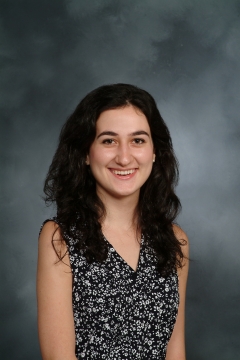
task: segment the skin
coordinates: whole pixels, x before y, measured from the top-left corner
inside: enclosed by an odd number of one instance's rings
[[[169,342],[167,347],[167,351],[166,360],[186,360],[185,345],[185,308],[186,290],[188,273],[189,265],[189,242],[187,236],[183,230],[174,224],[173,228],[176,238],[181,241],[185,241],[185,245],[181,247],[184,255],[183,265],[183,269],[178,269],[179,289],[180,302],[176,322]]]
[[[58,262],[57,256],[54,252],[51,242],[53,233],[57,229],[57,225],[53,222],[47,222],[43,228],[39,240],[37,280],[38,321],[38,328],[40,347],[43,360],[76,360],[75,351],[75,335],[71,295],[72,291],[72,276],[69,265],[69,257],[65,255],[64,262]],[[60,252],[66,251],[65,246],[59,242],[55,241],[55,245],[60,244],[56,249]],[[60,236],[58,229],[54,236],[54,240],[59,240]]]
[[[139,241],[140,234],[136,234],[136,226],[133,215],[138,201],[140,189],[150,174],[155,156],[150,130],[146,117],[137,109],[131,106],[105,111],[100,115],[96,125],[96,138],[91,146],[86,160],[96,180],[96,190],[98,195],[104,203],[106,210],[106,216],[102,223],[102,229],[105,236],[122,258],[135,270],[137,269],[140,248]],[[48,222],[44,226],[39,239],[39,247],[37,285],[39,334],[40,344],[43,360],[76,360],[75,353],[75,337],[72,304],[72,277],[69,265],[69,258],[67,254],[64,258],[64,263],[59,261],[51,245],[52,235],[58,226],[53,222]],[[185,360],[184,329],[184,318],[185,298],[188,267],[188,261],[184,259],[184,267],[178,272],[179,280],[180,304],[176,323],[167,348],[167,360]],[[186,235],[180,228],[174,226],[176,237],[187,242],[183,249],[184,255],[188,256],[188,243]],[[63,242],[59,241],[55,243],[60,254],[65,254],[66,248]],[[55,240],[61,239],[58,229],[53,236]],[[118,171],[128,171],[128,175],[123,175]]]
[[[145,115],[138,110],[131,106],[110,110],[102,112],[96,124],[96,137],[90,149],[87,161],[96,180],[96,189],[97,193],[105,203],[110,198],[126,198],[130,196],[133,202],[138,199],[140,189],[150,175],[154,158],[153,144],[150,129]],[[121,176],[115,172],[131,170],[132,174]]]

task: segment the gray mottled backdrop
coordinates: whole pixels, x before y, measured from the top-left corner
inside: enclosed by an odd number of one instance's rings
[[[188,234],[191,242],[191,264],[187,302],[187,316],[186,327],[188,360],[235,360],[240,358],[240,277],[239,208],[240,106],[240,0],[234,0],[84,0],[1,0],[0,38],[1,42],[1,138],[0,142],[2,150],[1,225],[1,359],[39,360],[40,356],[37,337],[35,283],[38,232],[41,222],[55,210],[46,209],[41,199],[43,181],[55,149],[60,128],[81,98],[90,90],[102,84],[120,82],[132,83],[146,89],[154,96],[171,131],[175,148],[181,167],[181,176],[178,192],[184,207],[179,222]]]

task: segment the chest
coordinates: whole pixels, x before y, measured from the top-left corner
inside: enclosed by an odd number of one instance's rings
[[[141,249],[139,256],[137,271],[134,271],[119,255],[114,248],[110,247],[108,259],[102,264],[97,263],[87,264],[83,257],[71,264],[74,276],[73,297],[73,304],[76,312],[84,314],[79,317],[82,318],[87,317],[91,323],[116,324],[124,324],[127,319],[134,319],[143,323],[149,323],[157,321],[165,321],[177,312],[178,304],[178,282],[177,275],[174,273],[164,279],[157,271],[154,260],[151,256]]]
[[[112,231],[109,228],[104,231],[105,240],[113,247],[115,251],[129,266],[130,267],[135,271],[137,270],[138,262],[139,262],[141,242],[141,237],[140,235],[136,236],[136,232],[134,231],[120,232],[116,234],[116,233]]]

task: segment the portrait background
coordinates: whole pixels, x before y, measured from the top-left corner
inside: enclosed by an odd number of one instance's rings
[[[120,82],[134,84],[150,92],[156,100],[161,113],[170,129],[176,154],[180,163],[180,181],[177,192],[182,202],[183,210],[177,221],[189,236],[191,249],[191,260],[187,295],[186,330],[187,360],[236,360],[240,353],[240,289],[239,256],[240,252],[239,229],[240,192],[239,188],[240,158],[240,105],[239,96],[240,74],[240,0],[234,0],[163,0],[120,0],[49,0],[1,0],[0,30],[1,46],[1,172],[1,308],[1,359],[40,360],[37,332],[35,283],[37,258],[38,232],[43,220],[54,214],[55,208],[46,208],[41,197],[44,179],[56,147],[60,128],[82,97],[99,85]]]

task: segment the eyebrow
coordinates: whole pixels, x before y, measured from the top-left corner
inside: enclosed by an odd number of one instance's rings
[[[129,134],[129,136],[145,135],[149,137],[150,137],[148,133],[146,131],[140,130]],[[110,131],[105,131],[101,133],[97,136],[97,139],[102,136],[106,135],[111,136],[117,136],[118,134],[114,132]]]

